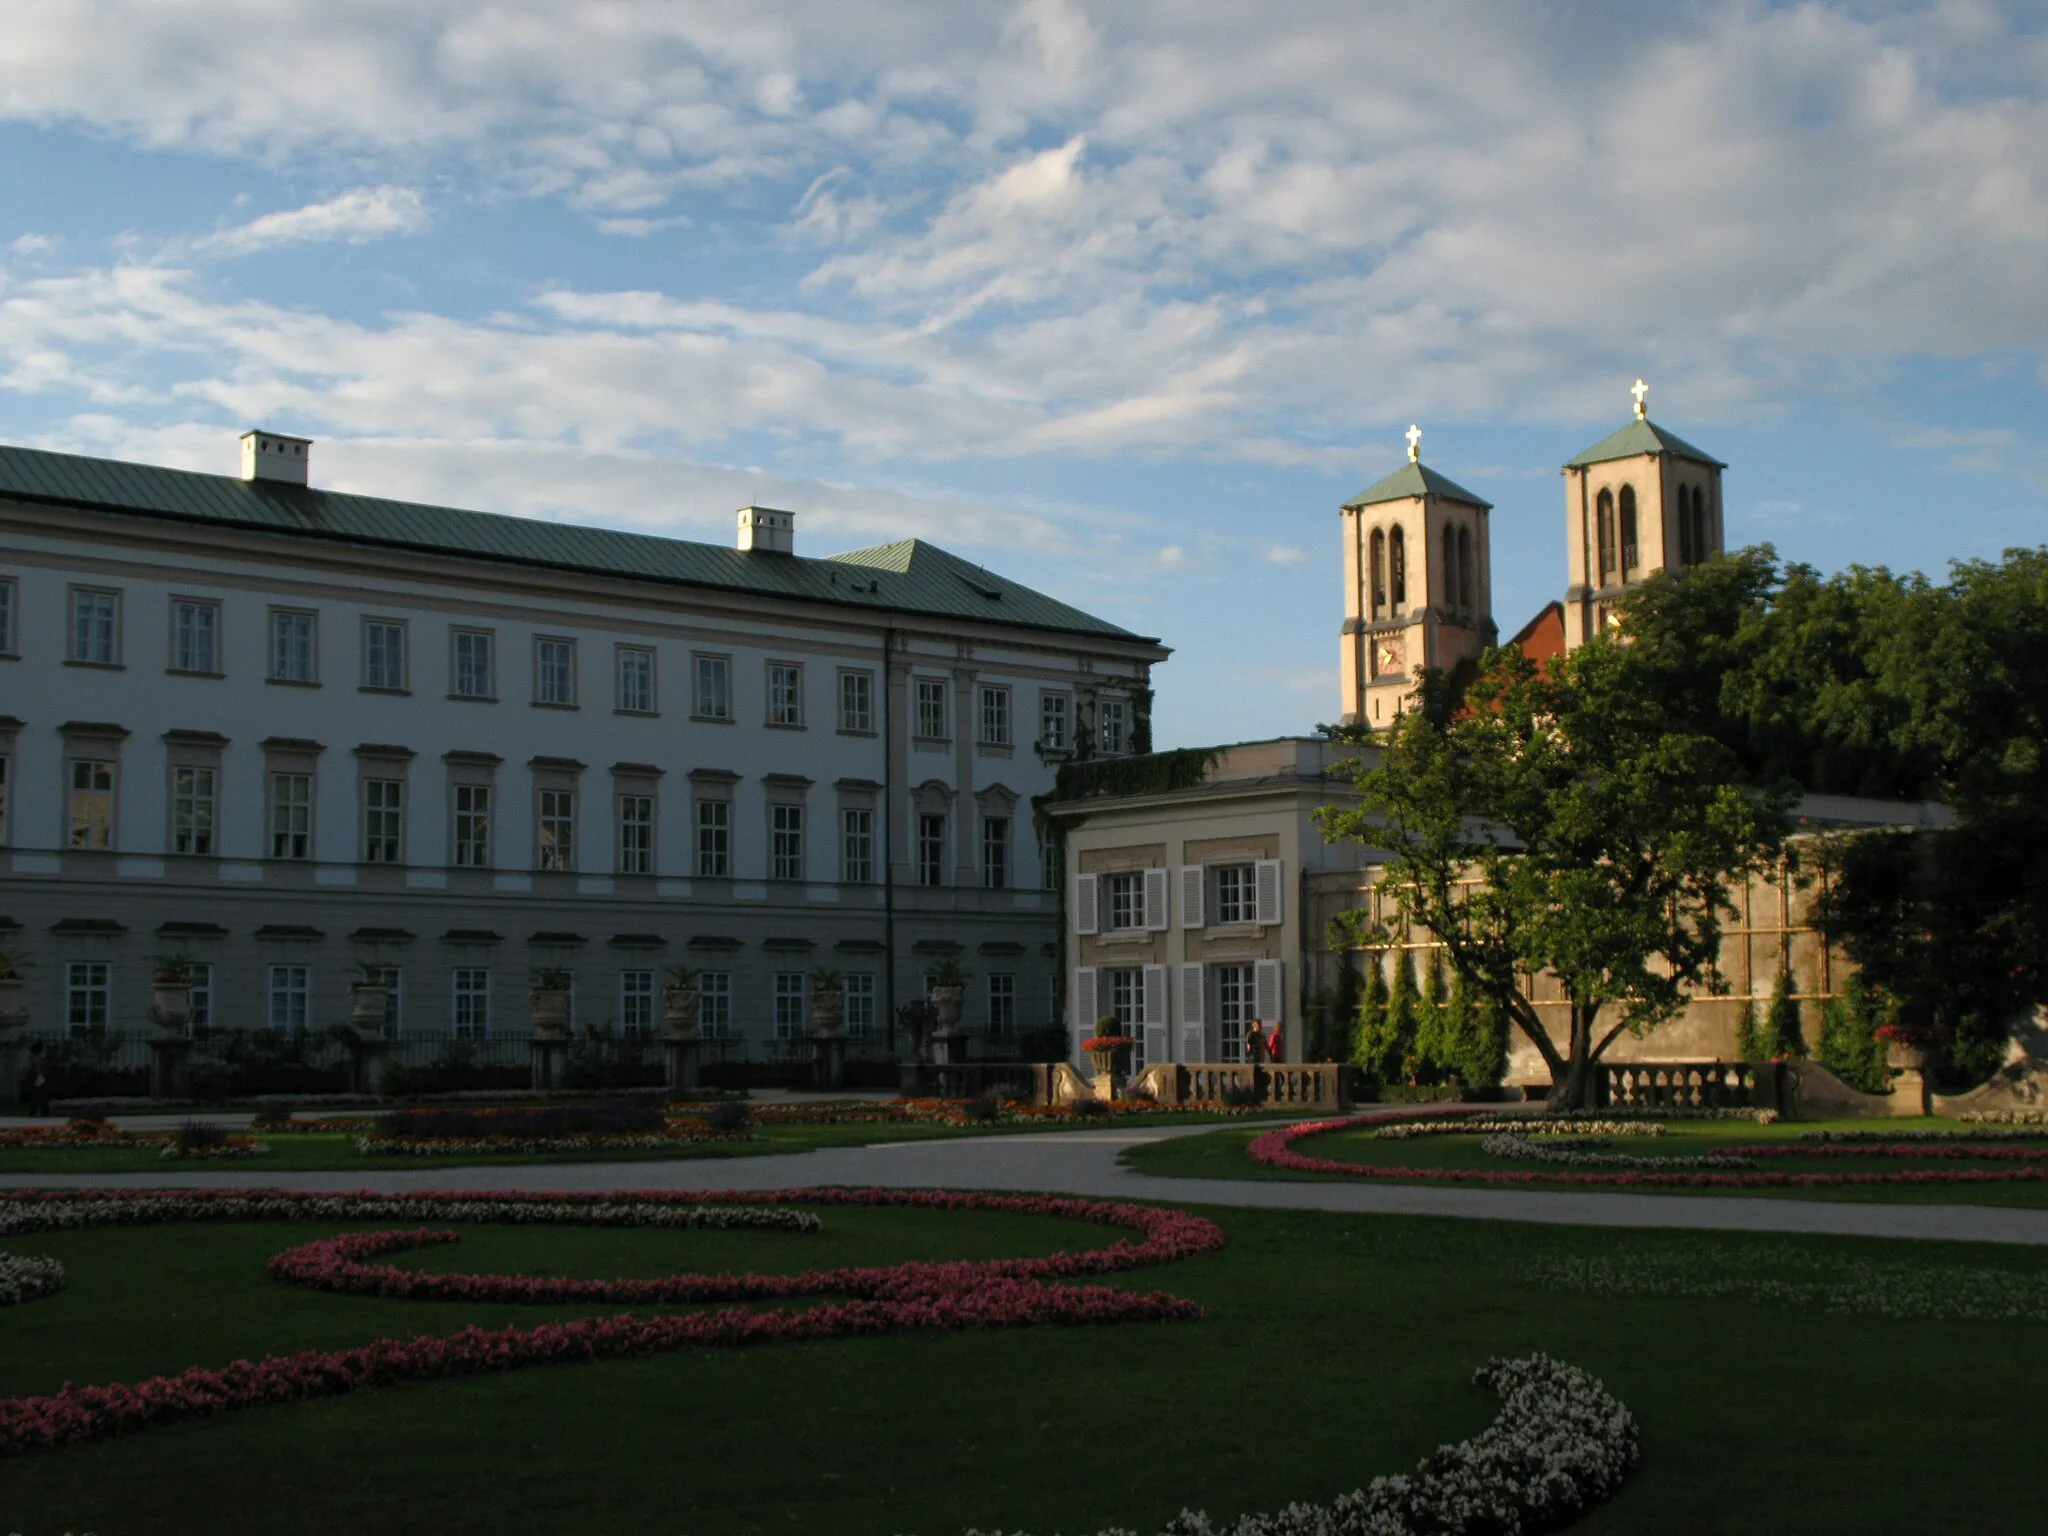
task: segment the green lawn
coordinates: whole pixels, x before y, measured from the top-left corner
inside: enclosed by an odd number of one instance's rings
[[[1346,1182],[1344,1176],[1282,1170],[1252,1160],[1244,1149],[1259,1129],[1233,1128],[1133,1147],[1123,1154],[1123,1163],[1139,1172],[1166,1177]],[[1963,1203],[2026,1207],[2048,1207],[2048,1181],[1989,1184],[1802,1186],[1768,1189],[1653,1187],[1639,1193],[1915,1203]],[[1364,1164],[1522,1172],[1541,1171],[1544,1165],[1510,1161],[1482,1153],[1480,1135],[1445,1135],[1382,1141],[1369,1131],[1348,1131],[1313,1137],[1295,1145],[1302,1154]],[[1645,1156],[1683,1155],[1790,1141],[1801,1132],[1822,1129],[1872,1129],[1957,1128],[1955,1122],[1935,1119],[1863,1120],[1782,1122],[1768,1127],[1745,1122],[1668,1122],[1664,1136],[1653,1138],[1614,1137],[1607,1149]],[[1857,1158],[1775,1158],[1759,1156],[1757,1170],[1814,1173],[2012,1166],[1936,1159]],[[1517,1188],[1599,1190],[1601,1185],[1534,1182]]]
[[[1623,1233],[1307,1213],[1223,1211],[1227,1250],[1122,1280],[1195,1298],[1211,1310],[1202,1323],[870,1339],[558,1367],[234,1414],[0,1465],[0,1528],[24,1534],[319,1531],[956,1534],[968,1526],[1074,1534],[1122,1523],[1150,1533],[1185,1504],[1222,1516],[1337,1494],[1483,1427],[1495,1407],[1467,1378],[1488,1354],[1544,1350],[1594,1371],[1640,1418],[1646,1457],[1620,1498],[1577,1528],[1591,1533],[2032,1531],[2039,1491],[2023,1447],[2048,1426],[2037,1366],[2048,1328],[2048,1253],[2022,1249],[1716,1234]],[[275,1224],[53,1233],[0,1240],[0,1248],[59,1255],[72,1277],[64,1294],[0,1312],[0,1394],[298,1348],[577,1312],[341,1298],[269,1282],[264,1257],[332,1226]],[[1009,1216],[824,1208],[824,1235],[469,1229],[463,1243],[408,1259],[438,1267],[600,1275],[1030,1253],[1108,1240],[1109,1231]],[[2003,1307],[2016,1315],[1994,1319],[1910,1314]]]
[[[1138,1126],[1223,1123],[1218,1115],[1169,1113],[1130,1119],[1057,1124],[1019,1123],[965,1128],[936,1124],[759,1125],[749,1141],[680,1143],[671,1149],[582,1152],[427,1156],[367,1156],[356,1151],[353,1134],[300,1132],[255,1135],[272,1149],[268,1156],[210,1162],[164,1160],[155,1144],[37,1148],[0,1147],[0,1175],[151,1173],[236,1170],[255,1178],[273,1172],[354,1170],[368,1172],[494,1164],[657,1161],[798,1153],[820,1148],[1002,1134],[1054,1134],[1074,1130],[1101,1130],[1105,1125]]]

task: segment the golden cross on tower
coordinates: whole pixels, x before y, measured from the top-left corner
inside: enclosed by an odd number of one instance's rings
[[[1419,462],[1419,444],[1422,436],[1422,432],[1418,425],[1411,424],[1406,434],[1406,438],[1408,445],[1408,455],[1411,462]]]
[[[1634,416],[1639,419],[1644,419],[1646,415],[1646,398],[1650,388],[1640,376],[1635,382],[1630,392],[1634,398]]]

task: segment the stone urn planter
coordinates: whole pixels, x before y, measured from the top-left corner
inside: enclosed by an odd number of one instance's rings
[[[666,1034],[673,1039],[697,1039],[701,1007],[701,991],[696,985],[680,986],[671,985],[663,991],[663,1021]]]
[[[963,984],[936,984],[931,988],[930,1001],[933,1011],[935,1032],[949,1032],[957,1030],[964,1006],[965,988]]]
[[[365,979],[350,983],[350,1001],[349,1024],[360,1039],[382,1039],[388,1017],[391,988],[384,981]]]
[[[533,1032],[537,1035],[559,1035],[568,1032],[570,995],[569,977],[555,968],[542,968],[532,972],[529,996]]]
[[[1127,1080],[1133,1045],[1132,1038],[1119,1033],[1114,1017],[1106,1016],[1097,1021],[1097,1035],[1084,1043],[1084,1049],[1094,1070],[1098,1097],[1116,1099]]]
[[[670,1093],[693,1093],[700,1085],[700,1043],[701,989],[697,983],[696,972],[688,966],[671,967],[663,994],[665,1085]]]
[[[180,956],[156,956],[151,986],[151,1003],[148,1014],[150,1021],[167,1034],[182,1036],[190,1021],[193,972],[189,961]]]
[[[1890,1040],[1887,1047],[1887,1064],[1892,1070],[1924,1073],[1929,1053],[1923,1048],[1898,1040]]]
[[[830,982],[820,981],[814,983],[810,992],[810,1010],[813,1034],[823,1036],[837,1036],[843,1027],[845,999],[843,985],[836,980]]]

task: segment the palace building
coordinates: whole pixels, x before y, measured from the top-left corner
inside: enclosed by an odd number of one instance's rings
[[[922,973],[947,958],[969,973],[968,1026],[999,1038],[1054,1021],[1055,902],[1030,807],[1077,748],[1109,756],[1145,746],[1149,677],[1166,648],[918,540],[817,559],[795,553],[796,517],[782,509],[742,508],[734,548],[324,491],[308,476],[311,443],[261,431],[245,436],[240,478],[0,447],[0,947],[26,954],[32,1033],[142,1032],[152,954],[182,951],[197,963],[196,1020],[204,1028],[323,1026],[346,1017],[347,983],[367,967],[391,983],[393,1033],[483,1040],[526,1033],[529,968],[568,968],[580,1024],[652,1030],[662,970],[683,962],[702,972],[705,1035],[756,1061],[798,1048],[813,969],[844,974],[848,1034],[881,1053],[893,1002],[922,994]]]

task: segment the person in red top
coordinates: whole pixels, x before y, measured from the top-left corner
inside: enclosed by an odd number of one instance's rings
[[[1283,1062],[1283,1049],[1281,1027],[1277,1022],[1270,1037],[1265,1044],[1270,1060],[1276,1063]]]

